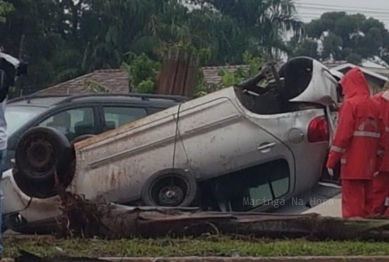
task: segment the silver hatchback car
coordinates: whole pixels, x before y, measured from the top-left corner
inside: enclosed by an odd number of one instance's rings
[[[71,145],[58,130],[50,128],[38,127],[28,130],[20,139],[16,154],[16,170],[4,172],[3,181],[5,199],[4,214],[19,214],[24,222],[31,223],[60,216],[60,200],[55,191],[55,178],[72,193],[83,195],[89,199],[103,198],[108,201],[131,205],[176,206],[200,206],[206,210],[229,211],[264,211],[274,206],[278,199],[287,200],[313,188],[319,181],[332,135],[336,113],[331,113],[330,107],[338,101],[338,77],[318,61],[304,56],[287,61],[276,73],[275,81],[263,88],[256,85],[272,72],[271,67],[263,69],[258,76],[238,86],[226,88],[199,98],[191,100],[102,134],[90,137]],[[15,175],[20,180],[27,176],[36,186],[36,190],[47,193],[38,197],[29,195],[20,190],[15,180]],[[32,148],[37,152],[27,159],[23,152]]]

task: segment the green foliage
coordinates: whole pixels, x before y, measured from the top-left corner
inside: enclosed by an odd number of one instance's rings
[[[88,79],[84,79],[82,82],[82,84],[89,92],[94,93],[110,93],[111,91],[109,89],[102,85],[94,81]]]
[[[207,86],[205,82],[204,74],[202,70],[198,70],[197,77],[197,83],[195,89],[195,97],[199,97],[203,96],[207,94]]]
[[[248,69],[242,67],[238,67],[235,71],[232,72],[225,69],[221,70],[218,75],[222,77],[222,83],[221,87],[225,87],[232,86],[238,84],[251,77],[258,73],[259,69],[264,63],[266,60],[264,56],[256,57],[253,56],[253,55],[246,51],[243,55],[243,59],[244,63],[248,66]]]
[[[288,0],[272,0],[266,1],[254,0],[246,1],[224,0],[200,0],[204,8],[191,10],[179,0],[164,1],[158,0],[134,0],[130,1],[114,0],[53,1],[41,0],[33,0],[5,1],[0,0],[0,17],[3,21],[7,12],[7,21],[0,25],[1,44],[6,52],[16,56],[20,55],[30,63],[30,73],[22,83],[28,83],[29,87],[45,87],[99,69],[119,68],[123,62],[130,64],[133,58],[144,53],[152,60],[160,60],[160,50],[177,45],[196,56],[199,64],[210,65],[243,64],[242,54],[246,49],[256,56],[260,50],[284,50],[284,45],[280,35],[289,30],[296,32],[301,28],[299,21],[294,19],[295,12],[293,3]],[[138,85],[142,81],[151,80],[142,84],[142,88],[150,89],[150,81],[155,81],[151,78],[139,80]],[[15,11],[10,13],[8,2],[13,2]]]
[[[146,79],[148,80],[144,80],[139,83],[136,89],[136,92],[142,93],[146,93],[153,94],[156,92],[156,85],[155,81],[154,81],[150,79]]]
[[[156,78],[161,66],[162,65],[158,62],[151,60],[146,54],[142,53],[141,55],[135,57],[132,61],[129,66],[124,65],[129,71],[129,75],[131,78],[131,86],[133,92],[146,93],[156,93]]]
[[[198,77],[199,81],[196,89],[196,93],[195,97],[199,97],[223,88],[235,85],[253,76],[258,73],[259,68],[263,65],[266,60],[264,55],[260,56],[254,56],[249,52],[245,51],[242,56],[242,60],[244,61],[245,66],[239,67],[234,70],[235,71],[230,71],[226,69],[222,69],[218,74],[221,78],[221,82],[217,86],[213,86],[207,85],[204,81],[204,77],[202,72],[200,72]]]
[[[4,237],[4,258],[15,258],[20,256],[20,251],[24,250],[42,258],[41,260],[58,260],[59,250],[71,257],[177,257],[213,257],[218,256],[231,257],[235,256],[244,257],[254,257],[258,260],[272,261],[274,257],[295,257],[290,259],[286,258],[282,260],[300,261],[308,259],[300,257],[312,257],[311,261],[337,260],[330,257],[344,257],[343,261],[358,259],[348,258],[357,256],[368,257],[366,260],[384,261],[386,259],[374,259],[378,256],[384,257],[389,255],[389,246],[386,241],[363,241],[359,240],[351,241],[310,241],[304,238],[296,239],[279,239],[275,240],[264,238],[234,236],[230,237],[221,234],[214,234],[216,229],[205,236],[177,238],[163,237],[156,239],[148,239],[140,238],[115,240],[95,239],[80,239],[76,238],[60,239],[49,236],[45,236],[44,240],[35,236],[17,237]],[[333,225],[326,221],[329,234],[338,235]],[[346,222],[357,229],[364,221]],[[328,259],[314,259],[317,257],[328,257]],[[354,233],[354,229],[347,232]]]
[[[2,0],[0,0],[0,23],[4,23],[6,22],[6,18],[5,16],[9,13],[10,13],[15,10],[14,9],[13,5],[10,3],[5,2]]]
[[[259,68],[263,65],[266,60],[267,60],[265,55],[259,56],[254,57],[252,54],[247,51],[243,54],[243,60],[244,64],[249,65],[249,71],[248,75],[243,76],[246,77],[251,77],[258,73]]]
[[[208,48],[201,48],[199,49],[195,47],[192,43],[188,42],[187,43],[179,42],[179,44],[177,46],[180,50],[185,51],[186,51],[191,55],[198,58],[199,59],[201,63],[205,63],[209,61],[211,59],[212,55],[212,53],[210,49]]]
[[[321,59],[320,55],[318,51],[318,41],[319,40],[308,37],[308,35],[300,36],[301,35],[296,35],[292,37],[288,43],[288,47],[290,51],[289,57],[306,56],[313,57],[311,58],[317,59]]]
[[[352,53],[346,57],[346,61],[349,63],[355,64],[356,65],[360,65],[362,61],[362,56],[354,53]]]
[[[368,58],[377,56],[385,59],[385,55],[389,47],[389,32],[381,21],[373,18],[368,18],[361,14],[348,14],[345,12],[328,12],[323,14],[320,18],[312,21],[305,25],[306,30],[306,34],[302,36],[294,36],[289,43],[289,48],[291,51],[291,56],[308,56],[320,59],[326,59],[332,57],[337,60],[346,60],[354,63],[359,64],[363,58]],[[318,41],[322,41],[323,49],[320,53],[318,47]]]

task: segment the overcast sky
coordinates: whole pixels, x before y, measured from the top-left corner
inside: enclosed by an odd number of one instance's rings
[[[324,0],[295,0],[296,6],[300,17],[304,22],[308,22],[313,19],[319,18],[321,14],[325,12],[336,11],[345,11],[349,13],[361,13],[368,17],[374,17],[374,18],[382,21],[386,26],[389,30],[389,0]]]

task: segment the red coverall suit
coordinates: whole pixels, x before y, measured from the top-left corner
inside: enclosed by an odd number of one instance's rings
[[[372,190],[372,179],[375,171],[376,159],[380,135],[379,118],[379,107],[377,102],[373,101],[370,96],[370,90],[363,74],[359,68],[353,68],[347,72],[341,81],[341,85],[344,96],[344,100],[339,111],[339,120],[338,125],[330,151],[326,166],[329,169],[333,169],[338,161],[341,160],[342,202],[342,214],[344,218],[359,217],[365,217],[371,214],[371,203],[370,199]]]
[[[389,153],[385,155],[385,152],[389,152],[388,136],[389,128],[389,91],[384,91],[386,92],[381,92],[372,97],[379,103],[380,109],[380,116],[382,123],[381,138],[379,148],[377,155],[376,170],[378,173],[373,179],[372,204],[372,210],[371,215],[382,215],[384,211],[385,201],[388,196],[389,198]]]

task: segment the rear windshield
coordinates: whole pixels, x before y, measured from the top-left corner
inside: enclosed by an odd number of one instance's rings
[[[25,106],[7,106],[6,109],[5,113],[5,117],[7,122],[7,135],[11,135],[26,123],[30,120],[34,118],[47,109],[43,107]]]

